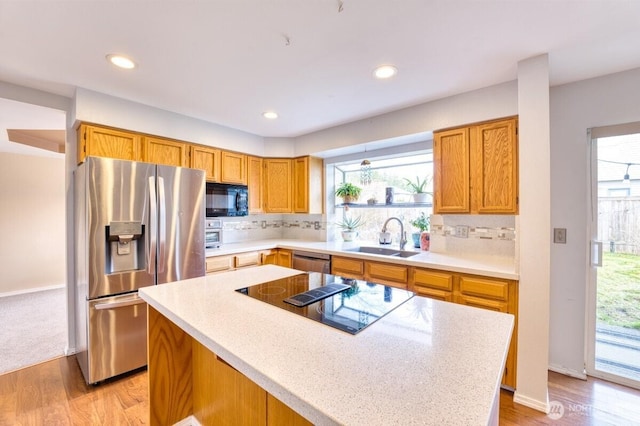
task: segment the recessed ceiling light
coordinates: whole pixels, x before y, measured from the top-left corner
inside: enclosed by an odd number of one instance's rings
[[[269,119],[274,119],[278,118],[278,114],[275,112],[271,111],[267,111],[262,113],[263,117]]]
[[[109,62],[116,66],[120,68],[127,69],[131,69],[135,68],[136,64],[130,59],[122,55],[114,54],[110,54],[106,56],[106,57]]]
[[[374,71],[374,76],[379,79],[385,79],[390,78],[396,75],[398,71],[396,67],[391,65],[384,65],[377,67]]]

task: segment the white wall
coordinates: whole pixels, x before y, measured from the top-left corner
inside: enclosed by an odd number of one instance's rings
[[[580,377],[583,373],[585,354],[585,306],[588,275],[589,218],[590,200],[588,190],[588,151],[587,128],[640,121],[640,69],[627,71],[556,87],[551,90],[551,175],[552,227],[567,228],[567,244],[552,244],[551,250],[550,337],[550,367],[554,370]]]
[[[513,115],[517,115],[517,82],[513,81],[415,106],[319,131],[295,138],[295,156],[306,155],[333,149],[408,135]]]
[[[519,294],[518,325],[517,388],[513,401],[547,412],[548,406],[547,372],[548,364],[549,324],[550,250],[550,220],[551,214],[550,151],[549,72],[548,55],[541,55],[518,63],[519,157],[520,213],[517,226],[520,264],[518,290]]]
[[[39,157],[8,153],[0,153],[0,235],[2,239],[0,246],[0,256],[2,267],[2,278],[0,282],[0,294],[27,291],[44,287],[64,285],[66,281],[66,268],[65,199],[65,165],[64,158]]]
[[[80,88],[76,90],[74,120],[106,125],[180,140],[263,156],[264,152],[264,138],[253,134],[156,108]]]

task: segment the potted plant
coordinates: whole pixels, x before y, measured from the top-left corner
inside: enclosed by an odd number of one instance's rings
[[[429,227],[430,223],[430,217],[423,212],[421,212],[417,218],[413,220],[410,220],[411,225],[418,229],[420,231],[412,233],[412,237],[415,248],[422,248],[421,244],[422,234],[424,233],[428,234]],[[422,250],[428,250],[428,246],[427,248]],[[429,237],[428,235],[425,237]],[[429,241],[429,239],[426,240]]]
[[[431,177],[429,176],[422,180],[416,175],[416,180],[412,181],[406,178],[402,178],[406,181],[407,188],[410,192],[414,194],[414,202],[419,203],[426,203],[428,199],[428,196],[433,194],[430,192],[426,191],[427,184],[431,181]]]
[[[353,217],[349,216],[345,216],[343,221],[336,223],[342,230],[341,234],[344,241],[348,242],[353,241],[357,234],[356,229],[364,224],[364,222],[360,216]]]
[[[363,189],[351,183],[347,182],[343,182],[335,191],[335,195],[343,199],[343,204],[347,204],[351,203],[356,202],[360,194]]]

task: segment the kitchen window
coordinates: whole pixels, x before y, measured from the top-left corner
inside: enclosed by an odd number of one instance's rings
[[[421,212],[430,215],[433,210],[433,154],[430,150],[420,152],[408,153],[390,158],[365,158],[369,161],[371,181],[367,183],[362,181],[361,159],[335,164],[334,169],[334,183],[336,189],[342,182],[349,182],[363,189],[356,204],[344,206],[341,199],[336,196],[336,219],[340,222],[346,215],[355,216],[361,216],[365,224],[358,229],[359,234],[358,241],[377,242],[378,234],[387,218],[395,216],[403,221],[408,240],[411,241],[410,233],[419,231],[411,225],[410,221],[418,217]],[[425,191],[429,193],[426,202],[416,203],[405,179],[413,182],[426,180]],[[394,243],[398,242],[399,227],[392,223],[389,230],[392,234]],[[393,193],[393,200],[391,204],[387,204],[386,195],[388,191]],[[336,228],[335,239],[340,240],[340,229]]]

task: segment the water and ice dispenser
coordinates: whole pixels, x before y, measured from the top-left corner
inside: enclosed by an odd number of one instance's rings
[[[140,222],[110,222],[106,229],[107,248],[106,253],[106,258],[107,274],[128,271],[144,269],[146,267],[145,262],[145,239],[143,238],[145,226]]]

